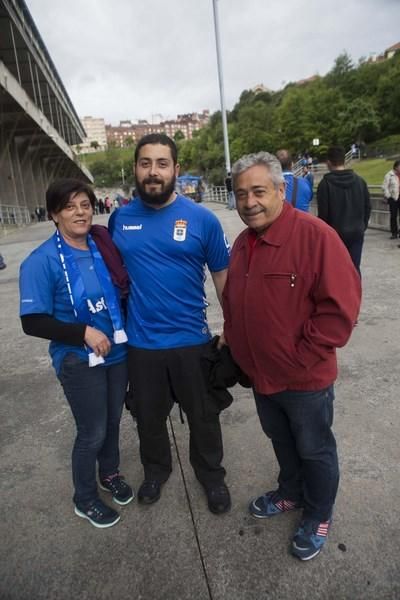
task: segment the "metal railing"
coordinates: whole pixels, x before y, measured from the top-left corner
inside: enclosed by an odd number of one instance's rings
[[[26,225],[32,222],[31,216],[29,211],[26,207],[22,207],[6,205],[0,204],[0,226],[12,225],[19,226]]]
[[[368,188],[370,192],[371,202],[371,213],[369,225],[370,229],[378,229],[386,231],[390,231],[389,222],[389,211],[387,203],[384,201],[383,196],[382,187],[379,185],[370,185]],[[228,198],[228,194],[226,188],[223,186],[209,186],[202,199],[206,202],[213,202],[227,204]],[[316,192],[316,186],[314,186],[314,198],[310,205],[310,211],[313,215],[317,213]]]
[[[206,201],[221,203],[226,203],[227,205],[228,199],[228,194],[227,190],[225,186],[209,186],[204,193],[203,200]]]

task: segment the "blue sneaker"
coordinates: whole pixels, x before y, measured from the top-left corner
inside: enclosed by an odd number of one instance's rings
[[[120,505],[125,505],[131,502],[134,498],[134,494],[132,488],[124,481],[124,477],[117,473],[99,481],[99,485],[101,489],[110,492],[112,495],[113,501]]]
[[[258,518],[266,518],[289,511],[302,508],[302,503],[284,499],[280,495],[277,491],[270,491],[252,501],[249,506],[249,511],[252,516]]]
[[[100,499],[96,499],[86,506],[75,506],[75,514],[80,517],[88,520],[91,524],[97,528],[107,528],[116,524],[120,519],[120,515],[114,510],[103,503]]]
[[[329,529],[332,521],[331,519],[325,522],[321,522],[310,519],[305,519],[301,522],[292,542],[292,553],[301,560],[309,560],[318,555],[326,541]]]

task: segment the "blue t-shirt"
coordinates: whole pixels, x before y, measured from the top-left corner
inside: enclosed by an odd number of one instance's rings
[[[229,245],[218,220],[212,212],[179,194],[173,203],[159,209],[155,209],[144,204],[140,198],[115,212],[109,226],[114,242],[121,252],[131,280],[127,324],[128,345],[145,349],[165,349],[195,345],[207,342],[211,336],[207,321],[206,309],[207,305],[204,288],[206,264],[211,272],[217,272],[227,268],[229,260]]]
[[[67,288],[64,274],[54,240],[50,238],[30,254],[23,262],[20,269],[20,315],[39,314],[47,314],[61,321],[75,324],[77,320],[74,314]],[[126,344],[113,344],[113,327],[105,301],[104,294],[93,265],[93,260],[89,250],[81,250],[70,247],[74,258],[77,262],[84,283],[88,301],[88,306],[92,319],[90,325],[106,334],[112,343],[111,351],[105,358],[105,365],[113,364],[123,361],[127,353]],[[72,352],[78,355],[82,360],[87,361],[88,357],[86,348],[66,344],[56,341],[50,341],[49,351],[55,371],[59,372],[62,361],[66,354]]]
[[[312,188],[306,179],[297,176],[297,188],[296,203],[295,208],[302,211],[307,212],[309,211],[309,206],[312,199],[313,193]],[[285,196],[287,201],[291,203],[292,199],[293,185],[293,180],[294,176],[292,172],[285,171],[283,174],[286,183]]]

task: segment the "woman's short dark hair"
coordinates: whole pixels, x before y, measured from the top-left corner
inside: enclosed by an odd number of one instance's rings
[[[77,179],[69,178],[64,178],[62,179],[57,179],[51,183],[46,192],[46,207],[49,219],[52,219],[52,213],[56,214],[65,208],[70,199],[80,193],[85,193],[89,198],[92,208],[94,209],[96,201],[96,197],[90,185]]]

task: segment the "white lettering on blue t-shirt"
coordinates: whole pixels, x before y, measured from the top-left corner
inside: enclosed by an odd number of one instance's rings
[[[95,314],[102,311],[103,310],[107,310],[107,308],[104,297],[102,297],[94,304],[88,297],[87,301],[88,307],[90,312],[94,314]]]
[[[123,224],[122,226],[122,230],[124,231],[131,230],[142,230],[143,225],[142,224],[134,225],[127,225]]]

